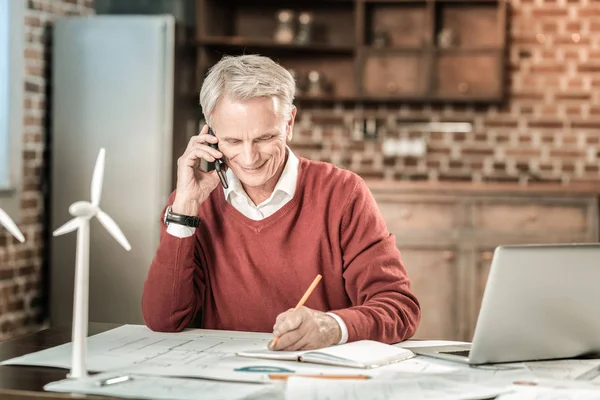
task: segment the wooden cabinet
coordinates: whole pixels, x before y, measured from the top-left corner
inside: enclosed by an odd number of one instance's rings
[[[453,246],[441,247],[429,246],[405,246],[401,248],[403,262],[411,279],[412,288],[418,296],[422,311],[422,318],[416,336],[423,339],[434,339],[442,337],[457,337],[460,331],[459,321],[463,318],[459,294],[461,290],[461,284],[459,266],[457,262],[459,259],[457,247]]]
[[[370,184],[371,190],[390,231],[396,238],[404,263],[412,282],[412,287],[422,304],[422,320],[415,337],[423,339],[471,340],[488,276],[495,246],[512,244],[597,242],[599,238],[598,202],[595,193],[575,192],[566,193],[559,190],[527,190],[517,189],[494,193],[485,190],[419,189],[413,186],[407,187],[400,184]]]
[[[273,58],[297,76],[299,101],[330,101],[363,102],[403,101],[420,102],[497,102],[503,100],[506,45],[506,0],[327,0],[315,1],[197,0],[197,87],[198,91],[208,69],[224,55],[259,53]],[[283,13],[289,22],[289,34],[281,35],[279,19]],[[317,76],[323,90],[313,90]]]

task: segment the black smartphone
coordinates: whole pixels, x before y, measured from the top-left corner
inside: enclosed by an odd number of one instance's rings
[[[228,185],[227,180],[225,174],[225,163],[222,158],[218,158],[214,163],[214,167],[224,188],[228,189]],[[213,143],[208,143],[210,147],[211,147],[218,150],[218,145]],[[209,126],[208,133],[211,135],[215,136],[214,131]]]

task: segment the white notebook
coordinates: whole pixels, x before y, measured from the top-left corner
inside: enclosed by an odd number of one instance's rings
[[[416,356],[413,352],[407,349],[369,340],[362,340],[316,350],[300,351],[275,351],[269,350],[247,351],[237,352],[238,356],[254,358],[305,362],[366,369],[373,368],[405,360]]]

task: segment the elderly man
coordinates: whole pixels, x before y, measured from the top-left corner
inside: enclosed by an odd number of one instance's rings
[[[363,339],[377,340],[388,343],[398,342],[413,336],[420,319],[420,305],[414,295],[393,236],[389,232],[370,191],[358,175],[330,164],[297,157],[286,144],[292,139],[296,109],[293,104],[296,83],[287,70],[268,58],[256,55],[245,55],[236,57],[225,57],[211,68],[202,86],[200,100],[207,124],[189,143],[185,153],[178,159],[177,185],[161,215],[164,223],[157,252],[149,270],[143,293],[142,310],[147,325],[151,330],[173,332],[185,329],[201,308],[203,328],[228,330],[270,332],[279,339],[268,346],[274,350],[312,349]],[[221,187],[217,174],[199,169],[201,159],[211,162],[220,159],[226,161],[228,188]],[[302,308],[292,310],[318,273],[323,277]]]

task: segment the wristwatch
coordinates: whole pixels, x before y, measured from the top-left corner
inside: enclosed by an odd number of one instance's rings
[[[165,212],[163,222],[167,227],[171,222],[186,226],[195,228],[199,226],[200,220],[199,216],[190,216],[176,213],[172,212],[172,206],[168,206]]]

